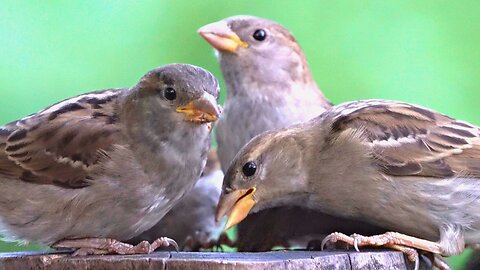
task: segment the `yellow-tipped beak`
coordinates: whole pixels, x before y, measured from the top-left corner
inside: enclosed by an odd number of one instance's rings
[[[248,47],[248,44],[240,39],[237,34],[232,31],[225,21],[221,21],[209,24],[202,27],[197,31],[205,40],[217,50],[224,51],[232,53],[237,51],[238,47]]]
[[[248,189],[236,190],[232,192],[227,194],[223,193],[221,197],[217,206],[215,220],[216,218],[217,223],[223,216],[227,215],[228,217],[227,223],[225,227],[225,231],[241,222],[245,218],[256,203],[254,196],[256,189],[257,188],[253,187]]]
[[[186,121],[191,121],[197,123],[208,123],[213,122],[217,120],[221,112],[220,108],[217,103],[214,97],[208,93],[204,93],[203,96],[183,106],[177,108],[175,112],[184,113]]]

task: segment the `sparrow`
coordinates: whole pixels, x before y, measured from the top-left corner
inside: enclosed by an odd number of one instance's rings
[[[227,94],[222,114],[216,126],[217,151],[223,171],[225,172],[238,151],[251,139],[255,136],[266,131],[285,127],[312,119],[331,107],[331,103],[323,95],[313,78],[304,54],[299,45],[289,31],[277,23],[269,20],[251,16],[234,16],[202,27],[197,31],[206,41],[216,49],[224,80],[226,84]]]
[[[230,239],[223,232],[223,228],[222,224],[217,224],[214,217],[216,205],[220,196],[222,183],[224,174],[221,170],[216,151],[212,148],[209,152],[207,162],[201,177],[190,192],[187,193],[155,226],[132,239],[126,242],[133,244],[137,244],[143,241],[155,241],[159,235],[166,235],[176,240],[181,250],[188,251],[198,251],[201,249],[210,249],[218,245],[223,244],[232,245]]]
[[[217,124],[216,137],[218,145],[218,153],[222,168],[225,173],[236,154],[250,139],[263,132],[280,128],[307,121],[319,115],[333,105],[326,99],[314,80],[305,56],[300,46],[292,34],[277,22],[252,16],[235,16],[201,27],[197,32],[216,50],[227,89],[227,94],[222,115]],[[311,240],[320,239],[332,232],[335,225],[343,223],[342,229],[353,231],[361,227],[361,233],[380,233],[385,231],[372,225],[360,224],[356,221],[347,222],[343,219],[294,206],[285,207],[281,206],[263,210],[248,217],[237,229],[238,237],[236,244],[239,251],[267,251],[276,246],[290,247],[295,246],[306,247]],[[290,221],[295,219],[297,226],[290,226]],[[319,226],[312,232],[313,224]],[[323,231],[318,229],[323,226]]]
[[[226,173],[216,214],[216,220],[228,215],[227,229],[243,220],[249,212],[281,205],[295,205],[318,210],[323,213],[368,222],[391,231],[384,234],[367,237],[359,235],[348,236],[341,233],[334,233],[325,238],[323,243],[340,241],[356,247],[367,246],[384,246],[405,252],[411,260],[418,262],[418,254],[415,249],[443,256],[459,255],[466,247],[478,245],[480,241],[480,217],[477,213],[480,203],[480,129],[476,126],[418,106],[402,102],[379,100],[366,100],[341,104],[336,106],[310,121],[287,128],[262,134],[254,138],[239,152]]]
[[[210,144],[211,132],[209,125],[217,119],[220,113],[217,101],[219,91],[218,82],[211,73],[201,68],[185,64],[171,64],[149,71],[133,88],[110,89],[91,92],[62,101],[36,113],[0,127],[0,219],[3,233],[9,240],[40,243],[58,249],[76,249],[75,255],[116,253],[120,254],[149,253],[160,246],[177,245],[171,238],[160,237],[151,244],[145,241],[135,246],[120,242],[130,239],[157,224],[168,211],[194,186],[204,168]]]

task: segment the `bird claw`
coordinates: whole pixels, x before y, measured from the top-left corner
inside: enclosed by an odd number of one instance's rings
[[[436,267],[440,270],[452,270],[448,264],[439,256],[441,255],[435,254],[434,253],[433,265]]]
[[[321,246],[321,250],[323,250],[327,243],[333,243],[342,242],[354,247],[357,252],[359,252],[359,240],[356,238],[360,237],[360,235],[354,234],[350,236],[348,236],[342,233],[336,232],[325,237],[322,241]]]
[[[223,252],[224,250],[223,245],[230,247],[233,247],[235,244],[235,242],[230,239],[226,233],[224,233],[220,235],[220,237],[215,241],[211,241],[211,244],[212,252],[215,248],[215,251],[219,251]]]
[[[172,246],[174,247],[176,252],[179,252],[179,246],[176,241],[170,238],[166,237],[161,237],[157,239],[152,243],[152,245],[157,242],[158,242],[158,246],[153,249],[152,251],[153,251],[160,247],[165,247]]]
[[[113,254],[148,254],[160,247],[164,247],[173,246],[178,253],[179,248],[177,243],[172,239],[165,237],[161,237],[150,243],[147,241],[143,241],[134,246],[114,239],[106,238],[95,238],[73,239],[62,240],[52,245],[52,248],[59,249],[76,249],[72,255],[75,256],[98,255]]]
[[[408,260],[415,263],[415,270],[419,269],[419,255],[417,249],[424,250],[422,251],[433,253],[435,257],[432,262],[435,267],[442,269],[449,270],[450,268],[438,255],[441,248],[438,243],[432,242],[402,234],[394,232],[388,232],[384,234],[367,237],[356,234],[349,236],[341,233],[335,232],[324,238],[321,245],[322,251],[326,244],[330,242],[334,243],[339,242],[343,242],[354,247],[356,251],[359,251],[359,247],[368,246],[384,247],[394,249],[400,251],[405,254]]]
[[[354,247],[357,252],[360,252],[358,245],[358,239],[354,237],[354,241],[353,245]]]
[[[200,240],[203,239],[198,237],[193,237],[189,236],[186,241],[183,248],[184,250],[195,251],[199,251],[200,249],[207,250],[218,251],[222,251],[223,253],[223,249],[222,245],[227,245],[225,246],[233,247],[235,243],[229,238],[227,234],[223,233],[224,234],[221,234],[219,238],[215,240],[211,239],[212,240]]]

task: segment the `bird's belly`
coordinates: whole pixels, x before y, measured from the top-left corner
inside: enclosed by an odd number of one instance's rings
[[[343,181],[341,185],[335,182],[310,202],[310,207],[332,215],[355,219],[374,224],[389,230],[395,231],[435,241],[439,239],[441,225],[457,225],[462,227],[465,231],[468,243],[478,242],[475,238],[479,235],[474,232],[480,230],[480,182],[473,178],[435,179],[416,178],[412,177],[387,179],[373,179],[369,177],[368,179],[355,178],[349,182]],[[356,189],[344,188],[350,185],[356,186]],[[361,181],[365,183],[351,183],[354,181]]]
[[[155,225],[171,208],[174,201],[179,199],[181,195],[170,195],[160,189],[156,190],[149,186],[142,187],[148,192],[140,192],[132,190],[127,194],[112,186],[95,185],[79,189],[67,189],[49,185],[30,184],[16,180],[1,180],[0,189],[4,191],[0,199],[0,229],[7,240],[25,240],[48,244],[67,238],[102,237],[114,238],[120,240],[127,240]],[[24,194],[28,194],[27,199]]]
[[[79,188],[66,188],[53,185],[28,183],[17,179],[0,179],[0,227],[10,239],[34,241],[44,244],[50,244],[66,238],[104,237],[127,240],[154,226],[173,206],[182,196],[192,188],[198,178],[205,163],[210,135],[208,130],[205,126],[201,131],[191,136],[176,136],[183,141],[181,149],[170,147],[161,148],[163,152],[157,151],[153,157],[145,158],[145,155],[137,155],[128,148],[119,146],[110,152],[108,162],[102,164],[101,173],[96,175],[90,186]],[[198,145],[198,140],[205,141],[203,145]]]
[[[388,224],[393,229],[405,233],[433,240],[438,240],[439,236],[439,230],[442,225],[453,224],[462,226],[470,239],[469,241],[478,241],[473,239],[476,237],[480,240],[480,234],[474,232],[480,230],[480,214],[478,210],[480,207],[480,182],[476,179],[468,178],[442,179],[415,179],[411,177],[403,179],[396,179],[391,182],[387,182],[379,189],[376,198],[377,202],[372,208],[370,215],[375,222],[380,225]]]
[[[130,188],[128,195],[121,198],[113,198],[113,201],[101,203],[107,207],[98,211],[95,209],[91,209],[91,216],[95,217],[97,225],[96,230],[96,237],[105,237],[114,238],[120,240],[127,240],[132,238],[149,229],[159,222],[182,197],[185,193],[180,190],[172,191],[165,187],[154,184],[143,183],[139,186]],[[91,218],[86,217],[83,222],[85,224],[92,223]],[[85,234],[85,230],[79,227],[78,234]]]

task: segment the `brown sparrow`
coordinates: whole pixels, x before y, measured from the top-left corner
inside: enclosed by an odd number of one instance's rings
[[[58,248],[77,248],[76,254],[135,253],[149,253],[159,246],[176,243],[168,238],[159,238],[151,244],[144,242],[134,246],[120,242],[132,238],[156,224],[194,185],[200,176],[206,161],[211,135],[209,124],[218,118],[218,83],[212,74],[201,68],[184,64],[171,64],[150,71],[132,88],[102,90],[88,93],[65,100],[34,114],[0,127],[0,222],[3,234],[12,240],[27,242],[32,241]]]
[[[460,254],[466,247],[480,244],[480,216],[476,215],[480,202],[480,129],[473,125],[412,104],[381,100],[368,100],[347,103],[336,106],[308,122],[257,136],[240,151],[225,175],[223,190],[217,210],[217,220],[225,215],[229,216],[227,228],[241,222],[249,212],[280,205],[297,205],[340,217],[364,221],[395,231],[369,237],[358,235],[349,236],[341,233],[335,233],[327,237],[323,243],[341,241],[354,246],[383,246],[406,252],[409,258],[418,262],[418,255],[415,249],[445,256]]]
[[[331,103],[325,98],[314,80],[305,56],[299,44],[288,30],[276,22],[253,16],[235,16],[201,27],[197,32],[216,49],[222,72],[227,88],[227,96],[223,113],[217,124],[217,132],[218,152],[223,171],[225,172],[236,154],[250,139],[263,132],[285,127],[310,120],[331,107]],[[348,232],[356,232],[368,234],[386,232],[379,227],[356,221],[342,219],[316,211],[303,209],[295,206],[280,206],[265,209],[251,215],[237,227],[238,237],[236,244],[239,251],[267,251],[276,246],[290,247],[295,246],[306,247],[311,240],[320,239],[333,232],[338,224],[342,224],[338,229]],[[295,220],[295,226],[291,226],[291,220]]]

